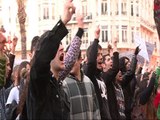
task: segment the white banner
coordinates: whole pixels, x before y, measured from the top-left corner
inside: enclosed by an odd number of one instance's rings
[[[142,50],[139,52],[140,57],[141,56],[149,62],[149,56],[147,50],[146,44],[145,40],[140,37],[141,36],[135,35],[134,38],[135,42],[134,40],[136,46],[140,46],[138,47]]]

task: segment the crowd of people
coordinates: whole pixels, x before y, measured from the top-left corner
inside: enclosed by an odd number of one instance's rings
[[[5,47],[6,39],[1,30],[0,35],[0,120],[32,120],[36,119],[41,120],[142,120],[151,119],[156,120],[160,119],[160,65],[153,69],[146,68],[138,63],[137,56],[140,51],[139,45],[135,49],[131,61],[127,56],[119,57],[119,52],[117,48],[117,41],[116,36],[112,41],[112,45],[109,45],[107,53],[104,53],[100,44],[99,45],[100,31],[101,31],[98,25],[95,30],[93,43],[87,48],[86,55],[87,59],[83,61],[80,48],[84,31],[84,26],[83,17],[80,13],[76,12],[77,28],[78,30],[70,44],[65,51],[61,41],[68,33],[66,25],[71,19],[76,9],[71,0],[67,0],[64,6],[64,14],[53,28],[52,30],[49,30],[40,36],[35,36],[32,40],[30,54],[30,61],[24,61],[17,65],[14,64],[16,55],[15,54],[15,50],[18,38],[14,37],[12,44],[12,49],[8,52]]]

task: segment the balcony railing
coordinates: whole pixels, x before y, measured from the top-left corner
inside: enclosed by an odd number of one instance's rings
[[[84,20],[92,20],[92,13],[87,13],[89,14],[84,15]],[[74,21],[76,21],[76,16],[74,15],[71,20]]]

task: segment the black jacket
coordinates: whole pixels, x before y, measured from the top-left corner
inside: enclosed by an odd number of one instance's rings
[[[92,53],[89,53],[88,60],[87,64],[84,67],[84,72],[91,80],[94,85],[94,86],[98,100],[98,101],[100,108],[101,119],[103,120],[107,120],[110,119],[110,115],[108,105],[108,101],[106,101],[106,100],[102,98],[101,93],[101,91],[98,85],[97,79],[100,79],[98,80],[102,79],[101,72],[101,71],[97,69],[97,63],[96,58],[97,60],[98,46],[98,42],[99,42],[98,40],[94,40],[93,44],[92,44],[90,52]]]
[[[133,100],[134,94],[136,83],[136,79],[135,74],[137,63],[137,57],[135,54],[132,58],[131,63],[130,69],[131,68],[129,71],[123,72],[123,79],[121,85],[123,90],[125,101],[125,111],[126,119],[129,120],[131,119],[131,115]],[[122,63],[120,64],[124,64],[126,63]]]
[[[107,89],[107,93],[109,108],[110,114],[112,119],[114,120],[118,119],[116,120],[120,119],[120,117],[117,104],[117,100],[114,86],[113,85],[114,81],[115,83],[115,78],[117,74],[119,71],[119,54],[118,52],[114,52],[113,55],[113,64],[112,68],[110,68],[107,72],[103,72],[103,74],[102,75],[106,85]]]
[[[62,96],[63,93],[60,85],[54,77],[51,77],[50,72],[50,63],[51,61],[55,56],[59,47],[59,45],[62,39],[66,36],[68,32],[61,20],[60,20],[51,31],[48,31],[41,36],[40,39],[35,55],[33,59],[33,62],[30,73],[30,80],[29,84],[28,95],[26,101],[27,113],[28,119],[32,120],[39,119],[43,119],[50,120],[59,119],[63,120],[68,118],[69,112],[69,110],[65,103],[65,101]]]

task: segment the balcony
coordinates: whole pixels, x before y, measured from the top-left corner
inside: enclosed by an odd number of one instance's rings
[[[84,22],[91,21],[92,19],[92,13],[89,13],[84,15],[83,13],[84,17]],[[74,14],[70,22],[72,23],[76,22],[76,16]]]

